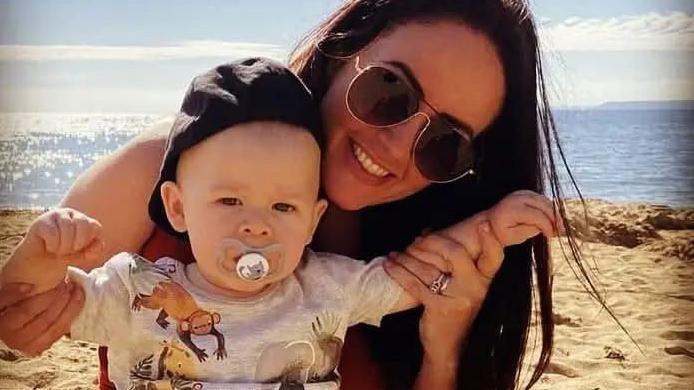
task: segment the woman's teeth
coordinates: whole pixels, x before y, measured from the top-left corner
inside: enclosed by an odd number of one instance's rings
[[[355,157],[359,162],[362,168],[367,172],[375,176],[380,177],[384,177],[390,173],[387,170],[374,162],[366,153],[363,149],[353,142],[352,145],[353,153]]]

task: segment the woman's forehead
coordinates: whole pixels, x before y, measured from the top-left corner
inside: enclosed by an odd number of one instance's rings
[[[505,92],[504,71],[495,47],[489,38],[461,23],[442,21],[429,23],[409,23],[398,27],[379,37],[360,53],[360,61],[365,65],[369,62],[389,62],[404,66],[421,87],[425,99],[440,112],[446,113],[461,122],[470,126],[476,133],[485,128],[493,121],[500,109]]]

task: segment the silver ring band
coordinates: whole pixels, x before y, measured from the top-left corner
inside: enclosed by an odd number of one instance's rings
[[[447,273],[442,272],[431,284],[429,287],[430,291],[435,294],[440,295],[446,290],[451,279],[451,275]]]

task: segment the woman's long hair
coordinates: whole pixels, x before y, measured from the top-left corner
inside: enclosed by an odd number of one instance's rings
[[[368,257],[402,249],[424,230],[445,227],[492,206],[512,191],[524,189],[545,193],[545,183],[549,183],[552,197],[557,200],[559,213],[567,221],[552,148],[558,151],[575,189],[580,194],[563,156],[546,96],[536,30],[526,2],[519,0],[355,0],[347,2],[302,40],[291,55],[290,65],[308,85],[319,100],[323,98],[337,69],[345,63],[338,58],[354,55],[377,37],[382,36],[400,25],[412,22],[425,23],[443,20],[461,22],[487,35],[495,45],[505,70],[506,94],[502,109],[492,125],[474,141],[477,154],[476,175],[447,184],[433,185],[405,199],[363,210],[363,256]],[[534,384],[548,365],[553,343],[552,278],[548,244],[543,235],[505,250],[505,259],[491,286],[485,301],[468,335],[466,347],[462,349],[458,374],[458,387],[468,389],[511,389],[518,387],[529,334],[533,306],[538,307],[542,339],[539,360],[528,382],[528,388]],[[381,328],[373,331],[372,343],[374,356],[383,364],[389,388],[410,388],[421,365],[422,351],[418,333],[419,309],[387,317]],[[571,232],[567,232],[571,255],[569,263],[589,292],[603,302],[592,280],[595,276],[585,267]]]

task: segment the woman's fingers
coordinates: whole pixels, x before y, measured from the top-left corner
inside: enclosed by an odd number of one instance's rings
[[[52,289],[30,297],[4,309],[0,323],[0,337],[3,341],[7,340],[13,333],[22,328],[35,317],[48,309],[55,301],[59,300],[61,295],[69,295],[65,282]]]
[[[51,324],[56,320],[67,305],[71,295],[69,294],[60,294],[48,309],[42,313],[36,316],[24,325],[22,328],[18,329],[13,337],[13,342],[18,345],[23,346],[28,345],[40,335],[44,334]],[[71,294],[74,287],[74,284],[68,285],[68,290]]]
[[[440,275],[444,271],[442,271],[434,266],[418,259],[406,253],[394,253],[389,256],[389,260],[399,265],[404,268],[419,279],[421,283],[428,285]]]
[[[0,288],[0,313],[5,308],[12,305],[25,299],[34,286],[31,284],[18,282],[16,283],[9,283],[5,285]],[[2,317],[0,317],[0,321],[2,321]]]
[[[79,285],[75,285],[70,296],[68,303],[60,313],[57,318],[46,318],[45,322],[49,324],[48,328],[23,349],[20,350],[33,356],[37,355],[49,348],[64,335],[69,333],[71,325],[75,318],[81,312],[84,302],[84,293]]]
[[[500,268],[504,258],[504,252],[503,247],[496,237],[492,232],[488,222],[486,222],[479,225],[479,231],[481,239],[481,245],[482,249],[480,257],[477,263],[477,269],[480,275],[486,279],[488,284],[490,284],[493,278]]]
[[[464,246],[458,242],[450,238],[434,233],[426,236],[416,241],[411,245],[411,249],[433,254],[437,255],[440,259],[446,263],[446,271],[454,275],[458,274],[461,267],[472,263],[472,259]]]
[[[433,266],[441,272],[448,273],[452,273],[452,266],[449,260],[438,253],[436,253],[419,249],[416,245],[410,245],[404,252],[408,254],[413,257]]]
[[[426,305],[432,295],[433,295],[427,286],[417,277],[397,262],[390,260],[385,262],[384,268],[388,275],[416,300]]]

